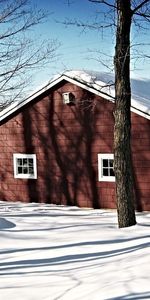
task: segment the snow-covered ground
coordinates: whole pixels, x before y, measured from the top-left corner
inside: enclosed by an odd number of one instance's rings
[[[150,239],[150,213],[137,213],[137,225],[132,227],[121,229],[117,229],[117,218],[116,211],[97,210],[87,209],[80,209],[76,207],[68,207],[30,203],[32,204],[10,203],[0,202],[0,300],[77,300],[130,299],[150,299],[150,251],[149,247]]]

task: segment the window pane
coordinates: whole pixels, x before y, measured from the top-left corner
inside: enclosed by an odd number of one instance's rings
[[[103,176],[114,176],[113,165],[113,159],[103,159],[103,169],[102,167],[103,172]]]
[[[19,158],[17,160],[17,165],[20,166],[22,165],[22,160],[23,159]]]
[[[103,159],[103,167],[108,167],[108,159]]]
[[[103,176],[108,176],[109,174],[108,173],[108,169],[107,168],[103,168]]]
[[[25,167],[21,169],[23,169],[23,174],[28,174],[28,168]]]
[[[17,171],[18,174],[22,174],[22,167],[18,167],[17,169],[18,173]]]
[[[112,169],[113,167],[113,160],[110,159],[109,161],[109,165]]]
[[[115,176],[114,173],[113,169],[111,167],[110,172],[110,176]]]
[[[27,165],[27,158],[23,158],[23,165]]]
[[[34,173],[33,167],[29,167],[29,174],[33,175]]]
[[[33,160],[34,159],[30,158],[28,160],[28,166],[31,167],[33,166]]]

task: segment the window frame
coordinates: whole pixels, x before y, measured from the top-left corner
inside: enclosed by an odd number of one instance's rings
[[[107,182],[115,182],[115,176],[104,176],[103,173],[103,162],[104,158],[106,160],[114,160],[114,154],[101,153],[99,154],[98,155],[98,181]]]
[[[13,154],[13,160],[14,174],[14,178],[19,179],[37,179],[37,163],[36,154],[28,154],[17,153]],[[17,159],[27,159],[25,158],[29,159],[33,159],[33,174],[22,174],[24,173],[18,174],[17,167]]]

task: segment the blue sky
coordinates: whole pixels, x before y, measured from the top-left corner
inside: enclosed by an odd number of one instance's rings
[[[39,26],[38,29],[38,34],[41,34],[43,38],[56,38],[61,44],[59,51],[59,58],[42,71],[42,78],[44,82],[50,79],[53,75],[69,69],[87,69],[99,71],[108,71],[105,64],[112,68],[113,57],[114,53],[115,39],[112,30],[106,30],[102,31],[94,30],[84,30],[75,26],[66,26],[60,23],[67,19],[73,20],[76,19],[83,21],[98,20],[100,23],[102,20],[102,16],[99,12],[102,6],[91,3],[87,0],[34,0],[31,1],[37,5],[37,8],[42,8],[49,11],[51,13],[46,23]],[[144,77],[149,78],[150,59],[148,60],[138,58],[139,54],[137,51],[143,52],[149,54],[150,44],[150,37],[148,32],[143,33],[132,30],[132,36],[131,38],[132,44],[141,44],[137,47],[133,46],[134,52],[134,61],[132,58],[131,74],[135,77]],[[69,1],[71,5],[67,5]],[[98,55],[98,51],[101,53]]]

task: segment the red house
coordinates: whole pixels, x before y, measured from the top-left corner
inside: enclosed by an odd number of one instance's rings
[[[83,72],[67,72],[55,78],[48,84],[28,98],[21,102],[12,104],[0,113],[0,200],[9,201],[40,202],[98,208],[115,208],[115,179],[113,171],[113,134],[114,120],[113,116],[114,106],[113,89],[105,85],[112,82],[113,78],[105,78],[107,74],[102,74],[102,78],[96,78],[96,76]],[[146,94],[147,89],[150,88],[150,82],[139,81],[136,85],[138,92],[136,95],[134,85],[137,81],[133,81],[132,108],[132,153],[134,177],[135,195],[135,205],[138,210],[150,210],[150,102]]]

